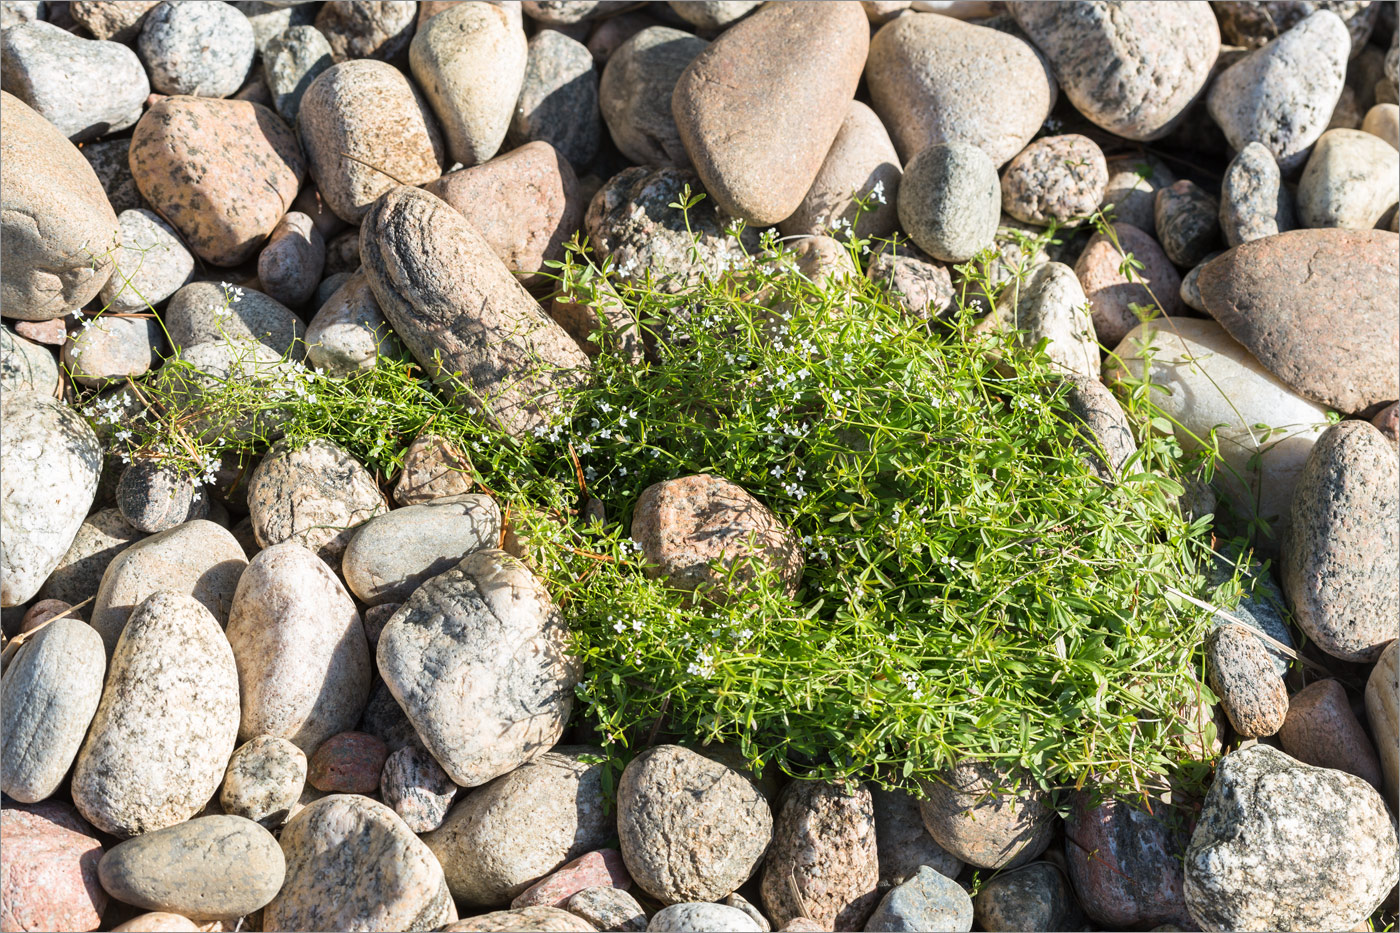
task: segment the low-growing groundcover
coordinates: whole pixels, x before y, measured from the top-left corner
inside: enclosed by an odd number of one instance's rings
[[[569,622],[586,665],[577,711],[620,763],[654,740],[728,744],[754,765],[805,778],[859,778],[907,786],[964,757],[1023,766],[1047,789],[1092,784],[1110,792],[1197,788],[1208,774],[1203,745],[1201,641],[1211,613],[1178,593],[1229,606],[1228,593],[1205,583],[1211,555],[1209,520],[1185,521],[1174,504],[1184,463],[1171,437],[1141,430],[1141,451],[1115,485],[1101,481],[1085,465],[1085,441],[1064,401],[1066,388],[1040,353],[1001,336],[974,333],[968,304],[949,322],[926,322],[905,314],[868,280],[815,286],[782,262],[766,259],[671,295],[646,284],[617,284],[649,337],[651,361],[638,363],[602,346],[589,385],[571,394],[554,426],[515,440],[446,405],[407,356],[343,379],[282,363],[271,388],[238,378],[194,392],[179,389],[196,374],[177,359],[134,386],[152,411],[126,428],[129,455],[161,457],[210,476],[217,455],[265,448],[267,436],[191,429],[275,410],[278,431],[294,441],[322,437],[341,444],[387,482],[398,471],[406,445],[423,428],[459,440]],[[649,484],[696,472],[726,477],[762,500],[801,537],[807,562],[800,590],[791,600],[762,582],[721,606],[651,578],[629,533],[633,505]],[[578,251],[560,272],[574,293],[593,294],[607,275]],[[1123,401],[1141,425],[1151,420],[1148,386],[1134,386]]]

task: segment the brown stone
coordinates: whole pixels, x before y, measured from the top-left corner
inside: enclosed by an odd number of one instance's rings
[[[543,906],[536,906],[517,909],[496,911],[460,920],[441,928],[440,933],[512,933],[523,930],[539,931],[543,933],[592,933],[595,929],[590,923],[562,909]]]
[[[165,911],[159,911],[141,914],[127,922],[113,928],[113,933],[199,933],[205,928],[182,915]]]
[[[97,39],[128,43],[136,39],[140,32],[146,13],[159,4],[160,0],[122,0],[118,3],[111,0],[76,0],[69,5],[69,10],[74,20],[86,28]]]
[[[722,208],[757,225],[774,224],[791,214],[803,200],[841,126],[865,64],[870,28],[858,4],[851,3],[810,4],[782,2],[769,4],[727,30],[688,65],[673,91],[672,108],[680,138],[707,190]]]
[[[859,930],[879,900],[879,874],[872,797],[867,789],[858,786],[847,789],[829,782],[797,781],[787,787],[775,820],[773,841],[765,858],[761,887],[762,901],[772,921],[781,924],[800,916],[808,916],[830,929]]]
[[[93,828],[70,805],[57,801],[0,809],[0,831],[5,843],[0,849],[0,929],[7,931],[97,931],[109,898],[98,881],[98,864],[102,856],[102,844]]]
[[[942,848],[976,868],[1009,869],[1030,862],[1047,848],[1056,822],[1048,795],[1035,786],[1024,771],[997,767],[994,763],[966,760],[952,766],[935,779],[922,783],[925,796],[918,802],[925,827]]]
[[[16,321],[14,328],[16,333],[29,340],[39,343],[52,346],[61,346],[67,342],[67,327],[65,319],[61,317],[40,322],[30,321]]]
[[[1375,751],[1351,708],[1345,689],[1337,680],[1328,678],[1314,682],[1292,696],[1285,721],[1278,734],[1283,750],[1298,760],[1311,765],[1340,770],[1357,776],[1381,790],[1381,770]]]
[[[1210,262],[1199,274],[1198,286],[1208,312],[1273,374],[1302,395],[1349,414],[1400,395],[1400,268],[1400,241],[1393,232],[1372,230],[1314,229],[1292,231],[1241,245]]]
[[[332,0],[321,6],[314,25],[327,39],[336,62],[352,59],[376,59],[386,61],[401,55],[408,46],[415,30],[416,4],[381,0]]]
[[[1371,423],[1380,430],[1383,435],[1394,445],[1400,444],[1400,403],[1393,402],[1384,408],[1373,418]]]
[[[308,782],[319,791],[371,795],[378,789],[382,770],[389,751],[384,742],[375,736],[359,732],[344,732],[333,736],[319,746],[309,760]]]
[[[539,906],[562,907],[575,894],[591,887],[608,886],[623,890],[630,888],[632,883],[619,851],[612,849],[602,849],[580,856],[534,884],[512,900],[512,908]]]
[[[1136,227],[1122,223],[1112,224],[1118,240],[1116,245],[1109,236],[1097,234],[1089,241],[1074,267],[1090,303],[1095,329],[1099,342],[1106,347],[1116,347],[1140,321],[1131,306],[1135,304],[1144,307],[1158,306],[1170,318],[1185,310],[1180,298],[1180,276],[1156,240]],[[1121,269],[1128,253],[1144,266],[1135,270],[1131,281]]]
[[[858,235],[875,238],[889,237],[898,227],[897,194],[902,173],[900,159],[880,118],[867,105],[853,100],[816,176],[798,208],[778,225],[784,235],[825,233],[837,229],[833,225],[839,220],[856,224]],[[868,208],[857,221],[856,198],[868,199]]]
[[[463,495],[471,492],[474,485],[474,474],[472,465],[466,454],[450,440],[433,434],[420,434],[414,439],[405,455],[403,470],[393,492],[394,501],[400,506],[414,505],[444,497]]]

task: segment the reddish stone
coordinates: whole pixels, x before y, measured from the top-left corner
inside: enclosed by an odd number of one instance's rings
[[[34,603],[25,614],[21,623],[21,632],[28,632],[39,627],[40,625],[72,608],[70,604],[62,600],[54,599],[45,599]]]
[[[1140,321],[1133,309],[1134,304],[1147,309],[1160,303],[1160,309],[1169,317],[1180,315],[1184,310],[1180,295],[1180,275],[1155,239],[1143,231],[1126,223],[1112,224],[1118,242],[1100,233],[1092,237],[1077,261],[1074,268],[1090,304],[1097,338],[1106,347],[1116,347]],[[1127,253],[1143,265],[1134,271],[1131,279],[1122,272]]]
[[[1092,807],[1089,794],[1077,794],[1065,825],[1065,854],[1071,881],[1087,915],[1107,929],[1142,929],[1173,923],[1186,930],[1195,928],[1186,911],[1181,860],[1188,834],[1173,830],[1163,818],[1125,801],[1107,799]]]
[[[1380,430],[1385,437],[1394,445],[1400,442],[1400,402],[1392,402],[1374,417],[1371,423]]]
[[[1278,735],[1284,751],[1306,764],[1340,770],[1357,776],[1381,790],[1381,771],[1376,753],[1352,709],[1342,685],[1334,679],[1324,679],[1310,684],[1291,698],[1286,718]]]
[[[562,907],[573,895],[591,887],[604,886],[627,890],[632,882],[618,850],[604,849],[588,853],[566,864],[556,871],[537,882],[516,897],[511,903],[512,908],[536,906]]]
[[[329,738],[316,749],[309,762],[308,781],[317,790],[332,793],[373,794],[379,786],[381,773],[388,754],[388,749],[384,742],[375,736],[359,732],[343,732]]]
[[[65,319],[60,317],[41,322],[29,321],[16,321],[13,325],[15,332],[21,336],[38,343],[55,346],[61,346],[67,341],[67,327]]]
[[[780,928],[780,933],[825,933],[829,928],[816,921],[806,917],[794,917]]]
[[[109,898],[99,884],[97,866],[104,852],[95,831],[69,804],[53,801],[0,810],[0,908],[0,931],[97,931]]]

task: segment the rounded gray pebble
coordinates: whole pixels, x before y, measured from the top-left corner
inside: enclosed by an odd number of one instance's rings
[[[116,268],[100,293],[100,299],[108,310],[119,312],[149,311],[189,281],[194,272],[195,260],[175,230],[158,215],[147,209],[124,210],[118,217],[120,244],[115,256]]]
[[[573,895],[563,906],[566,910],[590,923],[599,930],[617,931],[617,933],[640,933],[647,929],[647,918],[644,910],[634,897],[626,891],[610,886],[596,886],[584,889]]]
[[[353,273],[338,273],[341,283],[325,301],[310,322],[306,331],[307,357],[312,365],[337,377],[374,367],[380,356],[394,356],[400,346],[379,306],[372,289],[363,273],[357,270]]]
[[[219,342],[256,341],[279,355],[292,351],[293,358],[303,355],[305,326],[291,310],[269,296],[251,288],[231,288],[215,282],[191,282],[171,296],[164,317],[172,343],[178,349],[188,349],[202,344]]]
[[[653,26],[639,32],[621,45],[612,55],[604,68],[599,90],[601,112],[615,145],[631,161],[647,166],[689,168],[692,164],[680,140],[671,109],[671,94],[685,67],[710,43],[687,32],[663,26]]]
[[[320,281],[326,253],[324,239],[310,217],[298,211],[290,211],[280,219],[258,257],[258,277],[264,291],[268,297],[289,308],[300,307],[308,302]]]
[[[324,35],[312,25],[301,25],[292,27],[270,39],[262,50],[263,78],[272,96],[274,108],[290,125],[295,126],[303,95],[317,76],[334,64],[331,48]]]
[[[1218,218],[1220,210],[1218,201],[1194,182],[1182,179],[1156,192],[1154,219],[1157,238],[1164,251],[1175,265],[1185,268],[1194,267],[1203,261],[1204,257],[1220,247]]]
[[[241,87],[249,71],[255,52],[254,31],[247,18],[230,4],[213,0],[196,3],[167,0],[148,13],[138,43],[138,52],[150,73],[152,88],[161,94],[212,97],[229,97]]]
[[[1236,732],[1244,738],[1256,738],[1275,734],[1282,725],[1288,711],[1288,696],[1283,681],[1274,670],[1272,660],[1260,641],[1247,630],[1231,623],[1213,628],[1207,635],[1205,646],[1207,679]]]
[[[724,930],[733,933],[761,933],[761,928],[744,912],[736,908],[714,903],[678,903],[662,909],[653,916],[646,929],[651,933],[706,933],[710,931]]]
[[[393,809],[414,833],[430,832],[441,825],[457,793],[458,789],[434,758],[421,746],[415,744],[393,751],[386,760],[380,777],[380,794],[385,803]]]
[[[1261,142],[1249,142],[1229,163],[1222,181],[1219,223],[1226,247],[1232,247],[1294,229],[1296,222],[1292,196],[1282,182],[1282,174],[1272,152]]]
[[[104,387],[110,381],[143,375],[157,364],[164,342],[159,322],[151,317],[122,317],[104,314],[83,322],[88,325],[76,330],[62,348],[61,359],[73,380],[84,387]]]
[[[509,141],[514,146],[536,140],[548,142],[573,165],[580,166],[589,163],[597,153],[601,134],[599,107],[599,78],[587,46],[555,30],[542,30],[529,40],[524,78],[510,126]]]
[[[933,145],[916,155],[907,166],[898,193],[898,212],[902,227],[919,247],[934,258],[947,262],[965,262],[993,243],[1001,213],[1001,188],[994,163],[979,147],[963,143]]]
[[[278,828],[289,817],[305,786],[308,765],[306,754],[288,739],[267,735],[260,735],[238,747],[230,758],[219,799],[223,812],[252,820],[270,829]]]
[[[147,460],[136,460],[124,470],[118,484],[116,494],[117,504],[123,518],[135,529],[151,534],[167,530],[187,521],[206,517],[208,513],[208,499],[190,478],[175,470]]]

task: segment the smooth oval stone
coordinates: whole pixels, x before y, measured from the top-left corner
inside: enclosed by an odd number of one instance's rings
[[[313,176],[324,201],[338,217],[352,224],[358,223],[374,201],[398,184],[417,185],[439,178],[446,153],[436,121],[418,90],[399,70],[383,62],[359,59],[338,64],[319,75],[303,95],[298,117],[298,126]]]
[[[1395,104],[1377,104],[1367,111],[1361,126],[1362,130],[1383,140],[1393,148],[1400,150],[1400,107]]]
[[[307,358],[312,365],[333,375],[344,376],[360,370],[372,369],[381,356],[393,356],[398,345],[363,272],[357,271],[348,276],[313,317],[306,330]]]
[[[133,177],[144,198],[178,230],[191,250],[205,261],[220,266],[235,266],[254,255],[293,200],[306,171],[296,134],[272,110],[252,102],[181,97],[165,97],[154,104],[139,121],[132,136],[129,159]]]
[[[195,598],[174,592],[158,592],[143,601],[131,615],[113,654],[101,701],[72,773],[73,802],[91,823],[112,835],[132,836],[181,823],[195,815],[215,793],[234,747],[238,725],[238,681],[232,652],[217,619]]]
[[[1283,681],[1274,670],[1271,658],[1261,642],[1245,629],[1231,623],[1214,627],[1206,637],[1205,648],[1208,681],[1237,734],[1244,738],[1257,738],[1275,734],[1283,724],[1288,708],[1289,699]]]
[[[1197,283],[1207,311],[1276,377],[1302,395],[1348,413],[1400,396],[1400,321],[1394,312],[1400,301],[1400,259],[1397,255],[1397,235],[1386,231],[1298,230],[1244,244],[1211,261],[1201,272]],[[1327,313],[1334,307],[1346,307],[1346,314]]]
[[[1382,652],[1367,681],[1364,698],[1367,719],[1379,755],[1386,800],[1394,799],[1400,774],[1400,682],[1400,640],[1389,644]]]
[[[241,816],[216,815],[197,818],[178,825],[156,830],[126,841],[106,852],[99,865],[99,877],[104,888],[118,900],[144,909],[177,913],[196,921],[236,920],[265,906],[280,889],[285,873],[284,856],[275,838],[265,828]]]
[[[1297,194],[1299,219],[1304,227],[1368,230],[1375,227],[1400,200],[1400,151],[1371,133],[1353,129],[1333,129],[1324,133],[1318,140],[1300,178]]]
[[[377,646],[378,670],[429,750],[457,784],[473,788],[532,759],[559,740],[572,707],[573,691],[579,677],[579,662],[567,653],[567,625],[546,591],[526,566],[501,550],[485,549],[469,555],[454,568],[419,586],[385,627]],[[500,652],[510,649],[512,664],[503,670],[499,662]]]
[[[156,365],[164,345],[159,324],[154,318],[118,317],[105,314],[84,322],[83,328],[77,331],[63,347],[60,358],[73,381],[84,387],[102,387],[114,380],[140,376]]]
[[[965,262],[993,243],[1001,214],[1001,190],[994,163],[980,148],[966,143],[936,144],[918,153],[906,166],[899,192],[898,211],[901,225],[916,245],[935,259],[947,262]]]
[[[1352,709],[1346,690],[1338,680],[1328,678],[1309,684],[1290,698],[1287,717],[1279,732],[1279,740],[1285,751],[1298,760],[1311,765],[1344,771],[1361,778],[1378,790],[1383,787],[1379,761],[1370,741]]]
[[[565,259],[564,244],[581,228],[584,208],[576,177],[567,160],[547,142],[535,140],[480,165],[451,172],[423,188],[458,210],[480,233],[521,284],[530,287],[551,284],[553,271],[544,264]]]
[[[259,255],[258,262],[258,279],[268,296],[288,307],[300,307],[310,299],[320,281],[325,258],[325,246],[323,238],[310,217],[297,211],[289,211],[277,224]]]
[[[367,605],[403,601],[426,580],[446,572],[472,552],[497,545],[501,530],[501,513],[494,499],[486,495],[472,494],[396,509],[363,524],[353,537],[342,560],[342,571],[352,592]]]
[[[28,391],[47,396],[57,396],[60,384],[60,372],[52,352],[45,346],[27,340],[4,327],[0,329],[0,389],[6,392],[17,391]]]
[[[1258,142],[1249,142],[1231,161],[1222,180],[1219,223],[1227,246],[1231,247],[1277,235],[1297,227],[1292,196],[1283,184],[1281,171],[1269,148]]]
[[[1101,204],[1105,208],[1112,207],[1110,221],[1128,224],[1150,235],[1155,235],[1154,216],[1156,191],[1175,180],[1174,176],[1159,160],[1130,156],[1117,156],[1106,160],[1110,175]]]
[[[654,914],[646,929],[650,931],[663,931],[667,933],[701,933],[705,931],[724,930],[736,933],[759,933],[762,929],[748,914],[734,907],[713,903],[675,903]]]
[[[1173,317],[1182,311],[1180,276],[1156,240],[1139,229],[1125,223],[1112,224],[1113,236],[1096,232],[1077,259],[1074,268],[1089,301],[1098,342],[1104,346],[1115,346],[1140,320],[1132,306],[1159,307],[1166,316]],[[1123,274],[1123,264],[1129,254],[1143,266],[1134,270],[1131,280]]]
[[[601,134],[598,95],[599,78],[594,66],[592,54],[585,45],[555,30],[542,30],[529,39],[527,62],[521,88],[510,123],[508,140],[515,144],[530,141],[546,141],[569,161],[580,166],[589,164],[597,153]]]
[[[1007,4],[1016,21],[1049,60],[1062,88],[1072,104],[1090,121],[1116,135],[1138,141],[1157,139],[1171,131],[1208,81],[1220,47],[1218,23],[1209,5],[1200,1],[1123,5],[1097,0],[1067,7],[1022,1]]]
[[[263,734],[286,738],[309,754],[333,735],[354,728],[368,699],[371,673],[369,650],[355,605],[327,564],[302,545],[288,541],[266,547],[255,556],[240,578],[229,616],[227,636],[237,662],[242,710],[239,735],[244,741]]]
[[[327,38],[337,62],[353,59],[374,59],[384,61],[401,58],[413,35],[417,4],[412,2],[383,2],[379,0],[337,0],[322,5],[314,24]]]
[[[773,839],[765,858],[760,890],[769,916],[781,925],[800,915],[840,929],[860,928],[877,904],[879,875],[873,806],[869,790],[858,786],[849,791],[829,782],[797,781],[785,788],[773,825]]]
[[[989,763],[965,762],[950,768],[940,779],[923,782],[924,797],[918,802],[925,827],[942,848],[971,865],[991,869],[1013,868],[1035,859],[1048,846],[1055,822],[1047,794],[1032,786],[1024,773],[1003,771]]]
[[[137,54],[121,43],[82,39],[48,22],[32,22],[5,29],[0,40],[0,84],[52,123],[73,142],[84,142],[126,129],[137,122],[151,87]]]
[[[462,406],[482,411],[499,426],[516,436],[546,422],[547,412],[559,406],[559,390],[580,382],[589,361],[565,331],[549,317],[509,272],[480,233],[446,202],[422,190],[400,187],[381,198],[365,216],[361,229],[361,252],[366,275],[387,319],[417,360],[435,380],[452,373],[453,398]]]
[[[86,623],[71,617],[58,619],[45,626],[16,653],[6,669],[0,694],[5,742],[0,758],[3,769],[1,786],[6,795],[22,803],[35,803],[56,793],[75,758],[99,703],[107,660],[100,636]]]
[[[873,106],[889,130],[899,154],[906,162],[931,145],[958,142],[979,146],[1000,167],[1028,144],[1049,115],[1058,94],[1054,78],[1036,51],[1023,37],[945,16],[920,13],[900,16],[880,29],[872,39],[865,73]],[[1009,100],[1005,88],[1017,87],[1017,94]]]
[[[228,3],[216,2],[194,4],[165,2],[152,9],[145,18],[138,45],[142,59],[151,73],[152,87],[161,94],[219,98],[231,96],[239,89],[248,73],[256,50],[253,27],[244,15]]]
[[[281,845],[286,861],[286,878],[279,893],[263,911],[264,930],[432,930],[457,919],[457,913],[436,857],[386,805],[358,795],[330,795],[310,803],[293,816],[281,833]]]
[[[993,312],[979,327],[1022,333],[1016,340],[1032,348],[1044,338],[1050,341],[1045,351],[1055,369],[1096,379],[1100,373],[1099,351],[1087,297],[1073,269],[1061,263],[1051,262],[1036,265],[1027,276],[1024,284],[1005,289]]]
[[[122,550],[147,536],[128,525],[116,508],[106,508],[93,513],[84,520],[68,550],[45,582],[37,595],[39,599],[53,599],[76,605],[96,595],[106,568]]]
[[[289,358],[260,342],[244,337],[231,340],[220,339],[176,349],[171,356],[188,366],[160,367],[155,377],[183,409],[193,412],[184,429],[207,442],[214,443],[225,439],[250,440],[259,437],[277,437],[286,419],[285,410],[275,406],[239,413],[220,408],[208,396],[219,395],[223,387],[232,381],[257,386],[273,398],[284,397],[274,394],[292,392],[301,381],[297,377],[298,360]]]
[[[971,902],[978,925],[984,930],[1069,929],[1075,913],[1074,897],[1064,873],[1051,862],[1036,862],[989,879],[979,890],[976,900]],[[944,885],[948,900],[955,904],[961,901],[957,894],[967,895],[962,888]],[[960,929],[971,929],[971,917]]]
[[[667,3],[674,13],[687,22],[703,30],[715,30],[724,28],[746,15],[761,3],[756,0],[701,0],[697,2],[676,2],[672,1]]]
[[[1178,267],[1194,267],[1220,248],[1218,218],[1220,210],[1218,201],[1210,194],[1190,180],[1183,179],[1157,191],[1154,209],[1154,226],[1163,251]]]
[[[471,167],[495,156],[506,136],[526,72],[527,43],[523,28],[499,7],[483,3],[456,4],[426,22],[413,38],[408,53],[413,74],[442,125],[452,160]]]
[[[66,553],[93,502],[102,465],[102,448],[94,431],[78,413],[54,397],[26,391],[6,391],[0,402],[0,530],[0,571],[0,606],[18,606],[30,600]]]
[[[1282,573],[1284,588],[1296,622],[1324,652],[1347,661],[1366,662],[1374,660],[1394,634],[1392,620],[1400,610],[1400,586],[1392,569],[1400,562],[1400,470],[1394,450],[1377,428],[1364,421],[1346,421],[1326,429],[1310,452],[1295,489],[1292,504],[1293,536],[1284,546]]]
[[[1076,435],[1072,441],[1092,473],[1105,482],[1115,483],[1138,448],[1134,438],[1132,426],[1114,394],[1095,376],[1069,374],[1064,380],[1068,387],[1064,400]]]
[[[144,209],[122,211],[118,218],[119,224],[120,247],[115,254],[116,268],[99,295],[106,310],[118,312],[149,311],[190,280],[194,272],[194,258],[184,245],[176,231],[154,212]]]
[[[208,520],[195,520],[135,542],[110,559],[91,611],[90,623],[102,636],[109,658],[135,607],[157,591],[170,591],[190,595],[210,611],[221,626],[226,623],[236,586],[247,564],[243,549],[228,531]]]
[[[225,813],[246,818],[271,829],[279,827],[288,817],[304,790],[308,764],[306,754],[289,740],[273,736],[260,735],[238,747],[230,758],[219,798],[220,806]]]
[[[1191,923],[1185,907],[1181,858],[1187,842],[1186,826],[1173,820],[1174,813],[1159,806],[1156,813],[1148,813],[1138,801],[1108,798],[1096,803],[1090,795],[1082,792],[1074,794],[1071,809],[1065,820],[1065,858],[1073,887],[1086,914],[1105,929],[1144,929],[1169,923],[1185,928]]]
[[[1009,164],[1001,179],[1003,210],[1023,222],[1046,225],[1052,222],[1075,227],[1096,211],[1102,201],[1109,178],[1107,164],[1100,148],[1086,137],[1071,134],[1040,139],[1025,148]]]
[[[932,838],[924,827],[918,806],[918,800],[912,794],[902,791],[883,790],[870,784],[874,813],[881,891],[903,882],[916,875],[921,867],[926,866],[950,878],[956,878],[963,868],[960,860],[943,850]]]
[[[672,96],[676,83],[691,61],[708,45],[707,41],[684,31],[664,26],[652,26],[640,31],[619,46],[609,58],[602,74],[599,89],[600,108],[611,138],[619,151],[631,161],[646,166],[689,168],[691,163],[680,138],[671,107]]]
[[[312,25],[292,26],[270,38],[261,50],[263,76],[278,114],[291,125],[295,125],[303,96],[315,78],[334,64],[331,47],[323,34]]]
[[[791,214],[801,203],[840,128],[866,62],[869,28],[861,10],[853,4],[773,3],[731,27],[693,59],[677,81],[671,102],[679,136],[707,190],[725,212],[759,225],[775,224]]]
[[[8,167],[0,205],[0,258],[7,272],[0,280],[0,303],[6,317],[20,320],[45,321],[64,316],[94,298],[113,272],[111,249],[118,240],[118,220],[91,165],[53,124],[8,92],[0,91],[0,158]]]
[[[602,847],[617,830],[604,798],[602,765],[585,763],[581,758],[599,751],[590,747],[561,746],[471,792],[448,813],[440,828],[423,838],[441,862],[454,897],[471,906],[499,906],[507,904],[538,880],[587,852]]]
[[[158,911],[143,913],[121,925],[113,927],[113,933],[200,933],[201,926],[183,915],[169,912]]]
[[[146,533],[156,533],[170,529],[186,521],[208,517],[208,500],[197,490],[193,479],[182,472],[149,460],[137,460],[123,471],[114,494],[122,517],[133,527]]]
[[[7,806],[0,810],[0,834],[5,838],[5,851],[0,863],[0,924],[5,930],[28,931],[61,930],[88,931],[99,929],[109,898],[99,883],[97,872],[103,844],[96,831],[67,802],[49,801],[28,806]]]
[[[807,234],[815,235],[836,229],[837,222],[856,223],[859,236],[877,238],[890,236],[898,226],[897,195],[902,173],[900,159],[879,117],[866,104],[852,100],[845,118],[816,176],[798,208],[778,225],[784,235]],[[869,199],[869,208],[857,218],[856,198]]]
[[[1259,142],[1268,147],[1286,176],[1294,173],[1303,163],[1311,146],[1325,131],[1342,92],[1351,41],[1344,22],[1330,10],[1320,9],[1274,40],[1231,65],[1212,84],[1206,100],[1208,110],[1233,149],[1240,151],[1250,142]]]
[[[494,911],[464,919],[440,928],[440,933],[511,933],[522,930],[540,931],[544,933],[586,933],[596,929],[591,923],[567,911],[555,907],[536,906],[516,909]]]

